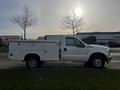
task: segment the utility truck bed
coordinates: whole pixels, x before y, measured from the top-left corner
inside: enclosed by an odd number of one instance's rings
[[[59,60],[59,42],[55,41],[51,41],[41,40],[43,41],[39,40],[21,40],[19,41],[10,41],[9,44],[9,58],[13,60],[24,60],[25,56],[28,54],[36,54],[40,55],[40,59],[43,60]]]

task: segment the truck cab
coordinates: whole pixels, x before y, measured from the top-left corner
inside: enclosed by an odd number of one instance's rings
[[[79,37],[73,36],[68,36],[64,35],[66,36],[61,35],[63,36],[58,35],[60,36],[56,35],[49,35],[44,37],[46,38],[44,39],[49,40],[56,40],[60,42],[61,42],[61,48],[60,46],[61,52],[61,60],[65,61],[69,60],[67,61],[82,62],[87,62],[85,63],[87,66],[100,67],[104,67],[105,62],[109,63],[111,60],[110,48],[105,46],[99,45],[87,44],[78,38]]]

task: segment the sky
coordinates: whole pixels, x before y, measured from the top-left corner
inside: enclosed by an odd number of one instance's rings
[[[103,32],[120,31],[120,0],[0,0],[0,35],[23,35],[23,30],[18,26],[10,22],[9,18],[13,17],[11,16],[21,15],[25,6],[28,6],[35,16],[37,17],[38,21],[35,25],[27,29],[27,38],[32,39],[34,39],[38,37],[38,36],[42,36],[52,34],[72,34],[72,30],[69,30],[61,27],[61,23],[60,23],[63,17],[67,15],[71,15],[74,8],[80,7],[82,11],[83,22],[82,29],[78,32]]]

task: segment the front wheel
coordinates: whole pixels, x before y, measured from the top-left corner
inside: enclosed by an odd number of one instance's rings
[[[103,68],[105,64],[105,62],[104,57],[100,56],[93,56],[91,59],[91,66],[95,68]]]
[[[99,55],[95,55],[91,57],[89,61],[85,63],[85,66],[88,67],[101,68],[103,68],[105,64],[105,58],[103,56]]]

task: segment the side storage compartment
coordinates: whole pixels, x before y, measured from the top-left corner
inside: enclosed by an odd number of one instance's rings
[[[23,56],[23,52],[20,52],[24,50],[20,50],[21,46],[20,48],[20,43],[18,42],[11,42],[13,41],[9,42],[9,47],[8,58],[12,60],[19,60],[25,58]]]
[[[51,60],[59,60],[59,43],[57,42],[47,42],[45,43],[44,44],[44,60],[48,60],[46,61]]]

